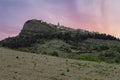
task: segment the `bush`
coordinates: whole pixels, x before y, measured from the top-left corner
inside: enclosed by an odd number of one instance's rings
[[[110,48],[106,45],[99,45],[101,46],[96,46],[95,45],[94,50],[101,51],[108,50]]]
[[[60,75],[65,76],[65,73],[61,73]]]
[[[60,47],[60,50],[64,51],[68,53],[71,53],[72,52],[70,47],[64,45]]]
[[[99,57],[100,59],[106,62],[111,63],[120,63],[120,53],[112,51],[106,51],[102,53],[99,55]]]
[[[58,52],[55,51],[50,55],[54,56],[59,57],[59,56]]]
[[[69,72],[70,72],[70,69],[68,67],[66,71]]]
[[[48,53],[44,51],[45,52],[41,53],[46,55]]]
[[[82,60],[93,61],[101,62],[102,61],[98,58],[99,57],[91,54],[81,54],[79,58],[80,59]]]

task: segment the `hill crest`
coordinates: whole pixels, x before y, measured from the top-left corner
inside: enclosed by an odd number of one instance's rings
[[[29,20],[24,24],[23,28],[18,36],[14,37],[11,37],[1,41],[0,44],[0,46],[6,47],[19,50],[22,51],[30,52],[38,54],[43,54],[55,56],[60,57],[76,59],[80,59],[85,60],[102,62],[115,63],[120,63],[119,56],[120,58],[120,40],[113,36],[96,32],[91,32],[84,30],[78,29],[74,29],[59,25],[56,25],[44,22],[41,20]]]

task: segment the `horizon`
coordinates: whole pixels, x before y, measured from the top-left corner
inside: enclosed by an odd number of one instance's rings
[[[0,0],[0,40],[4,39],[5,38],[18,35],[21,30],[23,27],[24,23],[28,20],[32,19],[36,19],[45,21],[49,23],[56,24],[59,22],[60,24],[65,26],[68,27],[78,29],[82,29],[90,31],[94,31],[96,32],[109,34],[114,36],[118,38],[120,38],[120,33],[119,28],[120,30],[120,24],[119,22],[120,18],[119,13],[120,15],[120,8],[119,10],[120,4],[119,6],[120,2],[119,0],[90,0],[74,0],[76,1],[70,0],[10,0]]]

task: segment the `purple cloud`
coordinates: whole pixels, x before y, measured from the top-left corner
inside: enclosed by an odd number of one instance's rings
[[[42,19],[42,20],[56,24],[59,22],[63,25],[68,26],[75,28],[79,28],[95,31],[103,32],[112,34],[118,37],[119,37],[120,32],[118,31],[120,27],[118,26],[120,26],[119,22],[120,16],[119,17],[120,11],[119,7],[120,1],[118,0],[78,0],[0,0],[0,35],[1,39],[3,39],[3,37],[1,37],[4,33],[4,38],[15,34],[17,35],[22,28],[25,21],[29,19]]]

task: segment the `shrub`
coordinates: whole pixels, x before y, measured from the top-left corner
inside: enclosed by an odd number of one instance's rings
[[[70,47],[64,45],[60,47],[60,50],[64,51],[68,53],[71,53],[72,52]]]
[[[70,69],[68,67],[66,71],[69,72],[70,72]]]
[[[59,57],[59,56],[58,52],[55,51],[50,55],[54,56]]]
[[[110,63],[120,63],[120,53],[113,51],[106,51],[104,52],[100,54],[99,53],[99,58],[104,61]]]
[[[44,51],[45,52],[41,53],[46,55],[48,53]]]
[[[110,48],[106,45],[99,45],[101,46],[96,46],[95,45],[94,50],[101,51],[108,50]]]
[[[101,62],[101,60],[97,57],[99,56],[95,56],[90,54],[81,54],[79,58],[79,59],[83,60],[94,61]]]
[[[60,75],[65,76],[65,73],[61,73]]]

